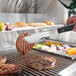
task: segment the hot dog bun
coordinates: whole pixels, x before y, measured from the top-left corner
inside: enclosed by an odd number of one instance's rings
[[[40,26],[45,27],[48,25],[45,23],[27,23],[28,26],[40,27]]]

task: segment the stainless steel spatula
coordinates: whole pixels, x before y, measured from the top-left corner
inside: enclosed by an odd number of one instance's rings
[[[34,43],[38,41],[40,39],[44,37],[50,36],[50,34],[55,34],[55,35],[65,32],[72,31],[75,24],[74,22],[73,24],[72,24],[62,27],[55,29],[50,30],[46,32],[41,32],[33,34],[30,36],[25,37],[23,38],[24,40],[25,41],[29,43]]]

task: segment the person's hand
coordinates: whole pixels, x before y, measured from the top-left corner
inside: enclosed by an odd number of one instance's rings
[[[76,16],[75,14],[74,16],[73,16],[68,19],[67,20],[66,24],[71,24],[75,22],[76,23]],[[75,25],[73,29],[73,31],[75,31],[76,33],[76,24]]]

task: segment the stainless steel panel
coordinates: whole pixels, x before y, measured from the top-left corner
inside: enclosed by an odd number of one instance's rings
[[[31,14],[19,13],[0,13],[0,21],[6,23],[6,22],[10,22],[10,23],[14,24],[19,21],[30,22],[34,22],[32,23],[37,22],[44,22],[44,14]]]
[[[59,75],[64,76],[76,76],[76,62],[74,63],[62,71],[58,73]]]
[[[51,39],[53,39],[63,41],[67,42],[76,43],[76,32],[70,31],[71,32],[62,33],[58,35],[54,35],[56,34],[52,35],[51,33],[50,38]]]
[[[40,23],[44,22],[44,14],[27,14],[27,20],[28,24],[30,22],[36,23],[35,22],[39,23],[37,22],[42,22]]]
[[[19,21],[23,21],[26,22],[26,16],[28,15],[21,13],[23,14],[15,13],[0,13],[0,21],[5,23],[8,22],[14,24]]]
[[[47,11],[46,10],[49,6],[52,0],[46,0],[48,1],[44,0],[0,0],[0,5],[1,9],[0,7],[0,12],[7,13],[15,13],[13,12],[18,13],[39,13]],[[46,6],[45,7],[45,5],[46,5]]]
[[[0,12],[7,13],[15,13],[13,12],[18,13],[28,13],[26,12],[30,13],[31,11],[31,13],[33,12],[29,9],[33,9],[31,8],[32,4],[32,0],[0,0],[1,5],[0,5],[2,9],[1,8]]]

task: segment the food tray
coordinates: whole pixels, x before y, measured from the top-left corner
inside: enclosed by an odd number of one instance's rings
[[[19,31],[26,30],[37,29],[41,29],[39,30],[43,29],[44,32],[46,29],[51,29],[61,27],[64,25],[48,25],[50,26],[42,27],[34,27],[30,26],[26,27],[16,27],[12,30],[6,31],[5,30],[1,31],[0,32],[13,32],[16,31],[14,32]]]
[[[63,50],[58,50],[52,51],[40,48],[40,49],[35,48],[33,47],[34,50],[37,50],[50,53],[60,55],[58,56],[62,56],[70,58],[73,60],[75,60],[76,58],[76,54],[72,55],[67,55],[66,52],[61,51]],[[45,41],[55,42],[62,43],[64,45],[68,45],[71,47],[76,47],[72,45],[74,44],[70,44],[70,46],[69,43],[65,42],[59,41],[48,40],[46,39]],[[44,39],[42,42],[43,44]],[[41,43],[41,40],[40,41]],[[38,42],[39,44],[39,41]]]

